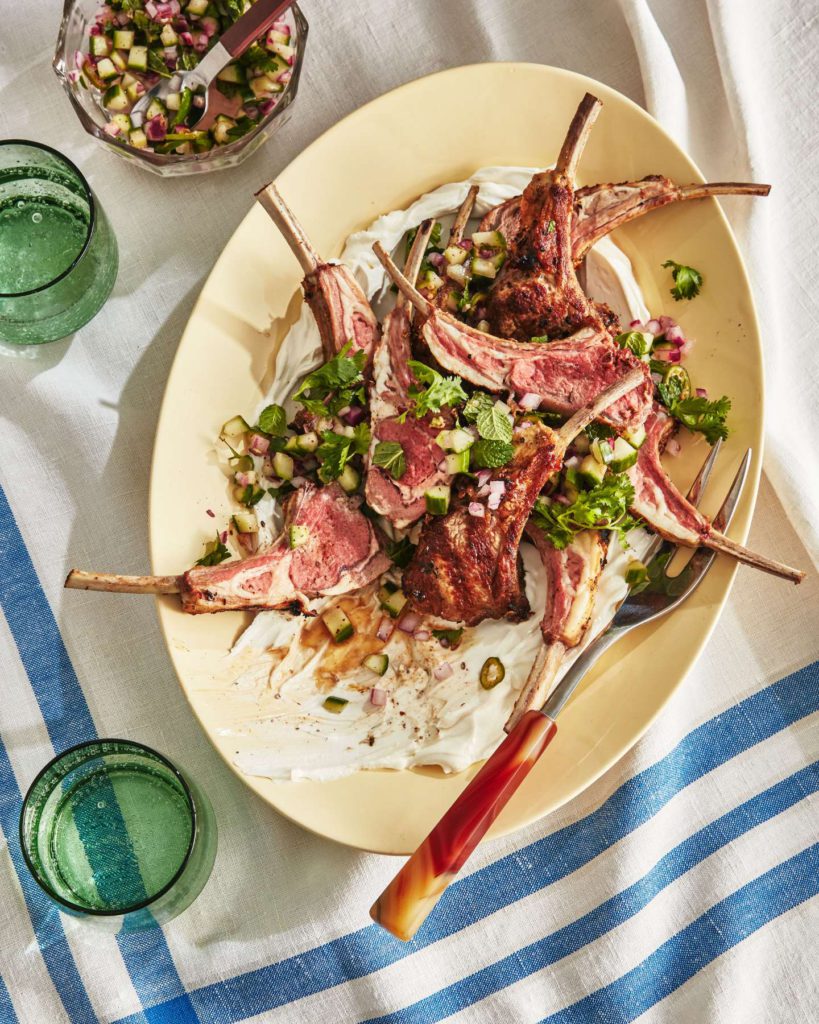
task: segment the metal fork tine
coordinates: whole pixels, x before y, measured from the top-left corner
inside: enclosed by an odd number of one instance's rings
[[[748,448],[743,458],[733,482],[719,511],[713,519],[713,524],[715,528],[722,532],[727,528],[731,520],[740,494],[744,485],[750,465],[752,454],[752,450]]]
[[[699,504],[703,492],[707,484],[723,443],[720,437],[711,448],[703,464],[693,482],[687,496],[688,500],[695,506]]]

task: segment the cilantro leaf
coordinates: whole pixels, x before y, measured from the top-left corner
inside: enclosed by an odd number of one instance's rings
[[[615,436],[616,432],[613,428],[598,422],[594,422],[585,427],[585,432],[590,441],[609,438]]]
[[[366,362],[366,355],[362,350],[349,357],[348,353],[352,343],[347,343],[339,354],[320,367],[309,373],[292,397],[310,411],[318,415],[331,415],[355,401],[363,405],[365,402],[363,370]]]
[[[512,459],[514,452],[514,446],[508,442],[497,440],[482,439],[475,442],[470,449],[470,469],[495,468],[505,465]]]
[[[456,376],[446,377],[419,361],[411,360],[407,364],[416,381],[427,386],[422,388],[414,387],[409,388],[409,396],[415,403],[414,414],[419,419],[428,412],[437,413],[445,406],[454,406],[466,402],[467,395],[463,388],[461,377]]]
[[[727,415],[731,408],[731,401],[726,395],[712,402],[704,397],[694,396],[673,403],[669,410],[675,418],[690,430],[702,433],[712,446],[717,440],[728,438],[728,429],[726,423]]]
[[[284,436],[286,432],[286,422],[287,418],[284,408],[277,404],[270,404],[259,415],[258,425],[261,431],[272,436],[279,437]]]
[[[251,507],[258,503],[266,492],[263,488],[249,484],[243,489],[239,502],[247,507]]]
[[[318,471],[319,478],[326,484],[340,476],[349,460],[356,454],[364,454],[368,449],[370,442],[370,429],[368,424],[360,423],[355,427],[352,435],[340,434],[330,430],[322,432],[322,443],[315,452],[322,463]]]
[[[641,332],[632,330],[618,335],[614,340],[621,348],[628,349],[639,358],[650,351],[650,344],[648,338]]]
[[[386,469],[395,480],[400,479],[406,471],[406,460],[402,445],[397,442],[378,442],[375,447],[373,458],[373,464]]]
[[[406,536],[397,541],[389,541],[387,544],[387,552],[388,556],[395,565],[400,568],[406,568],[413,556],[416,547]]]
[[[602,482],[588,490],[581,491],[571,505],[550,504],[541,498],[537,499],[532,517],[533,523],[544,532],[556,549],[561,550],[569,544],[575,534],[586,529],[612,529],[623,539],[626,533],[638,524],[628,511],[634,499],[634,489],[627,475],[609,473]]]
[[[500,401],[496,401],[489,407],[483,408],[478,414],[475,421],[479,435],[486,440],[504,442],[511,442],[512,436],[512,419],[508,407]]]
[[[668,260],[662,264],[663,268],[671,269],[674,282],[674,287],[669,291],[675,300],[691,299],[700,293],[703,282],[702,274],[694,268],[677,263],[673,260]]]
[[[205,543],[205,553],[195,564],[199,566],[212,566],[217,565],[231,557],[231,552],[220,540],[218,532],[214,541]]]

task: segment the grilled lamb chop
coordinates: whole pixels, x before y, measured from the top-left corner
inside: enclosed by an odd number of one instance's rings
[[[125,576],[71,571],[64,585],[69,588],[136,593],[180,593],[182,610],[194,614],[238,610],[250,611],[279,610],[304,613],[307,600],[321,596],[335,596],[356,590],[371,582],[391,566],[371,523],[362,513],[355,502],[335,483],[320,489],[309,483],[290,495],[284,505],[284,531],[268,552],[250,558],[232,561],[215,566],[194,567],[180,576]],[[292,549],[289,541],[291,527],[297,527],[304,540]]]
[[[291,210],[287,206],[274,184],[269,184],[256,194],[256,198],[276,223],[305,272],[303,283],[304,296],[314,315],[321,337],[325,360],[330,359],[349,343],[353,352],[361,350],[367,353],[369,365],[380,333],[380,327],[365,294],[351,272],[344,265],[324,262],[313,248]]]
[[[408,393],[413,378],[407,364],[411,357],[411,323],[413,307],[399,291],[396,305],[386,318],[382,335],[375,348],[372,383],[369,390],[372,438],[368,459],[365,493],[368,504],[398,527],[406,527],[416,521],[425,511],[425,492],[435,485],[449,481],[444,453],[435,440],[441,428],[431,426],[429,416],[419,419],[411,415],[401,418],[411,404]],[[397,481],[387,470],[372,464],[377,442],[397,442],[402,446],[406,463],[405,473]],[[404,271],[410,279],[415,281],[434,222],[427,220],[418,228]]]
[[[739,561],[799,584],[806,573],[753,552],[717,531],[706,516],[683,496],[669,478],[661,463],[661,454],[668,439],[676,428],[676,422],[656,403],[645,424],[647,435],[636,464],[627,471],[635,491],[635,498],[631,511],[646,522],[656,532],[675,543],[694,547],[702,545],[729,555]]]
[[[652,406],[653,386],[648,367],[627,350],[614,345],[607,331],[589,328],[578,331],[573,337],[545,344],[507,340],[484,333],[437,309],[406,280],[380,245],[376,242],[374,249],[392,280],[424,319],[421,334],[431,353],[440,365],[473,384],[497,392],[509,391],[518,396],[531,393],[540,396],[542,407],[568,416],[585,406],[608,385],[620,379],[631,369],[640,369],[639,385],[602,413],[601,421],[618,429],[639,426]]]
[[[535,500],[549,477],[561,467],[565,451],[571,440],[619,396],[632,389],[641,372],[634,368],[555,432],[538,421],[518,424],[513,435],[515,451],[510,463],[492,472],[494,481],[503,481],[505,489],[497,511],[486,507],[482,517],[471,514],[468,507],[478,499],[475,484],[467,484],[457,496],[453,507],[445,516],[426,518],[417,549],[403,576],[403,589],[417,611],[473,626],[484,619],[506,617],[517,622],[529,614],[518,550],[522,535]]]
[[[577,162],[601,107],[600,101],[588,94],[582,100],[572,121],[554,170],[536,173],[521,196],[518,229],[507,241],[507,257],[489,294],[486,307],[486,316],[493,333],[501,337],[525,342],[535,337],[564,338],[587,326],[606,334],[606,323],[600,312],[584,293],[577,279],[572,259],[573,180]]]
[[[567,650],[576,647],[586,635],[593,613],[599,579],[605,564],[608,545],[599,531],[588,530],[578,533],[564,549],[558,551],[541,530],[530,522],[526,529],[526,535],[538,551],[547,576],[546,606],[541,625],[544,644],[540,649],[526,682],[504,727],[508,733],[527,710],[543,704]]]
[[[658,175],[650,175],[640,180],[587,186],[575,191],[573,215],[571,223],[572,258],[576,267],[580,264],[594,244],[615,229],[647,213],[671,203],[720,195],[749,195],[768,196],[771,185],[750,183],[713,183],[678,186],[669,179]],[[488,212],[481,222],[480,231],[498,230],[507,238],[514,238],[519,228],[521,197],[516,195]]]

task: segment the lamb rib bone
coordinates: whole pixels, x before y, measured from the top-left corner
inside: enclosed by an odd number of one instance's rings
[[[572,225],[572,259],[575,265],[579,265],[593,246],[602,238],[615,229],[654,210],[675,202],[693,200],[722,195],[743,195],[768,196],[771,185],[764,184],[731,182],[699,183],[680,186],[663,176],[651,175],[641,180],[601,184],[583,187],[575,192]],[[514,236],[518,225],[521,196],[515,196],[488,211],[480,223],[480,231],[498,230],[507,238]]]
[[[268,552],[250,558],[226,562],[219,565],[195,567],[178,576],[129,576],[71,571],[65,582],[66,588],[131,593],[180,594],[184,611],[194,614],[234,610],[285,610],[304,613],[306,602],[314,597],[339,595],[358,589],[382,574],[390,565],[372,525],[349,496],[335,483],[320,489],[308,483],[291,495],[285,503],[285,530]],[[288,540],[290,526],[301,526],[307,530],[307,538],[302,545],[291,549]]]
[[[686,546],[705,546],[731,556],[739,561],[797,584],[804,578],[805,573],[751,551],[742,545],[719,532],[705,515],[683,496],[666,474],[661,462],[661,453],[668,438],[675,428],[675,421],[656,404],[645,424],[647,436],[641,448],[637,463],[627,471],[635,490],[635,497],[631,512],[646,522],[664,538]]]
[[[256,198],[276,224],[298,260],[305,274],[303,284],[305,299],[314,315],[321,337],[325,360],[329,360],[350,342],[353,352],[361,350],[366,352],[368,364],[372,359],[373,352],[380,333],[379,325],[365,294],[350,270],[342,264],[324,262],[311,244],[302,227],[274,184],[270,183],[256,194]]]
[[[407,363],[411,360],[411,321],[413,308],[399,291],[395,307],[385,318],[382,335],[375,347],[372,381],[369,389],[372,439],[368,456],[365,495],[369,505],[399,528],[409,526],[423,515],[426,507],[425,492],[431,487],[449,481],[444,452],[435,441],[440,429],[431,425],[429,416],[420,419],[405,415],[410,405],[408,390],[413,380]],[[372,464],[378,442],[397,442],[404,451],[406,469],[401,479],[394,479],[385,469]],[[412,281],[417,276],[433,226],[433,220],[426,220],[418,229],[405,266],[405,272]]]
[[[457,245],[462,241],[464,232],[479,192],[479,186],[473,184],[469,189],[457,213],[449,234],[448,247]],[[459,286],[450,276],[445,276],[444,283],[431,298],[436,307],[446,309],[451,295],[461,290]],[[415,282],[411,275],[407,275],[411,281]]]
[[[560,468],[568,444],[610,403],[633,387],[641,372],[637,367],[604,391],[556,431],[537,421],[524,421],[514,429],[515,452],[511,462],[493,472],[493,480],[504,482],[505,490],[496,511],[484,505],[484,516],[473,516],[468,507],[477,497],[475,484],[467,484],[457,498],[454,506],[445,516],[427,518],[411,562],[403,576],[402,588],[416,610],[452,621],[474,625],[488,617],[522,619],[530,612],[523,589],[518,550],[524,529],[535,500],[549,477]]]
[[[607,332],[588,328],[578,332],[574,337],[546,344],[501,339],[484,333],[439,310],[406,280],[382,246],[376,241],[374,250],[391,279],[424,319],[421,331],[428,348],[440,365],[474,385],[496,392],[510,391],[519,396],[529,393],[539,394],[543,407],[567,416],[581,408],[609,384],[619,380],[631,369],[640,369],[639,385],[600,416],[601,420],[612,427],[623,429],[640,425],[649,411],[653,394],[653,385],[648,368],[629,351],[613,345]]]

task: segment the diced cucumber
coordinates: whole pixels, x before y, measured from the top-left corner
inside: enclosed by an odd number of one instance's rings
[[[213,138],[216,143],[222,145],[226,144],[230,141],[229,134],[230,130],[236,126],[236,122],[229,118],[221,118],[216,121],[212,129]]]
[[[389,657],[384,654],[373,654],[364,658],[362,665],[377,675],[382,677],[387,672],[389,665]]]
[[[429,269],[418,279],[418,287],[421,289],[426,289],[437,292],[445,282],[433,269]]]
[[[580,454],[588,454],[590,450],[590,438],[584,433],[577,435],[572,442],[574,449]]]
[[[640,560],[635,559],[629,562],[626,572],[625,579],[626,584],[631,588],[643,585],[648,581],[648,571],[646,565]]]
[[[241,65],[234,63],[230,63],[217,74],[218,80],[235,84],[243,84],[248,80],[244,69]]]
[[[129,115],[122,113],[116,113],[111,119],[112,123],[118,126],[121,132],[127,134],[131,131],[132,125]]]
[[[260,75],[249,80],[249,86],[254,95],[258,99],[262,99],[276,91],[281,91],[282,86],[274,81],[266,75]]]
[[[127,62],[128,67],[136,71],[147,71],[148,50],[148,46],[132,46],[129,51]]]
[[[130,103],[136,103],[137,101],[144,92],[144,87],[138,80],[134,79],[124,87]],[[123,76],[123,82],[129,76]]]
[[[447,485],[438,485],[431,488],[425,492],[426,511],[431,514],[436,515],[445,515],[449,509],[451,494],[451,488]]]
[[[401,589],[394,584],[386,583],[379,590],[378,595],[381,608],[388,613],[389,616],[394,619],[398,618],[407,602],[407,599]]]
[[[104,35],[91,36],[91,52],[96,57],[105,57],[109,56],[111,48],[111,43],[108,37]]]
[[[646,439],[646,431],[645,426],[641,424],[637,427],[631,428],[623,432],[623,437],[633,448],[638,449],[642,446]]]
[[[266,40],[267,45],[270,47],[278,43],[288,45],[290,41],[290,34],[271,29],[268,33]]]
[[[134,31],[128,30],[115,30],[113,34],[113,44],[116,49],[126,50],[130,50],[134,43],[135,35]],[[172,45],[170,42],[164,45]]]
[[[489,231],[487,232],[474,232],[471,237],[476,248],[497,248],[506,249],[506,242],[502,233],[498,231]]]
[[[494,279],[497,272],[496,264],[492,261],[484,258],[475,257],[472,262],[472,273],[477,276],[487,278]]]
[[[339,714],[349,702],[347,699],[334,696],[328,696],[323,703],[323,708],[328,711],[335,714]]]
[[[100,60],[97,64],[97,72],[100,78],[104,81],[110,80],[118,75],[118,70],[110,58],[106,57]]]
[[[243,511],[235,513],[232,517],[232,521],[235,528],[239,533],[258,533],[259,529],[258,520],[255,513],[251,511]]]
[[[237,415],[224,423],[220,431],[220,437],[237,437],[250,431],[250,426],[242,416]]]
[[[459,452],[453,452],[447,455],[446,460],[446,464],[447,472],[452,475],[468,472],[470,463],[470,450],[468,449]]]
[[[130,132],[129,137],[129,144],[135,148],[147,148],[147,137],[141,129],[137,129]]]
[[[288,45],[283,43],[275,43],[269,48],[289,65],[296,52],[294,47]]]
[[[436,438],[436,443],[445,450],[460,453],[471,447],[474,443],[475,439],[468,431],[457,428],[450,430],[444,430],[439,433]]]
[[[120,85],[118,83],[109,87],[103,95],[103,104],[107,109],[115,111],[124,111],[129,105],[128,100]]]
[[[320,443],[320,439],[317,433],[311,431],[300,435],[296,435],[296,439],[297,445],[296,450],[304,454],[310,454],[316,451]]]
[[[186,10],[190,15],[201,16],[205,14],[209,5],[209,0],[189,0]]]
[[[612,440],[607,438],[594,439],[591,443],[590,448],[592,456],[602,465],[608,465],[613,456]]]
[[[165,100],[165,105],[169,111],[175,111],[179,110],[181,103],[181,94],[178,92],[171,92],[166,95]]]
[[[613,472],[618,473],[623,472],[635,464],[638,458],[638,450],[633,447],[623,437],[618,437],[613,444],[613,452],[612,457],[609,462],[609,467]]]
[[[445,248],[444,253],[444,258],[449,265],[462,265],[467,259],[470,252],[458,245],[452,245]]]
[[[170,47],[176,45],[178,42],[178,36],[170,23],[164,25],[160,34],[160,39],[164,47]]]
[[[353,636],[354,632],[354,628],[352,623],[344,611],[341,607],[336,606],[323,613],[321,617],[323,622],[329,633],[334,643],[341,643]]]
[[[295,468],[293,458],[284,452],[276,452],[273,458],[273,468],[276,475],[283,480],[292,480]]]
[[[148,105],[145,114],[146,119],[149,120],[156,116],[162,115],[164,116],[167,112],[164,103],[157,98],[153,98]]]
[[[292,549],[302,546],[309,540],[310,532],[308,527],[294,524],[289,526],[288,537],[289,547]]]
[[[358,489],[360,484],[360,475],[357,470],[348,463],[344,468],[337,479],[339,484],[346,493],[353,493]]]
[[[299,439],[298,435],[291,435],[287,440],[283,449],[287,452],[299,452]]]
[[[464,266],[456,264],[451,264],[447,266],[446,271],[447,276],[462,288],[466,285],[469,278],[468,272]]]
[[[240,475],[244,477],[244,486],[249,484],[254,486],[257,482],[257,473],[252,469],[248,470],[238,470],[234,475],[235,482],[240,483],[236,478]]]
[[[111,55],[111,59],[116,67],[118,72],[121,73],[125,72],[127,68],[127,61],[125,55],[120,51],[114,50]]]
[[[609,468],[592,455],[588,455],[582,461],[577,471],[579,481],[586,486],[593,487],[602,482]]]

